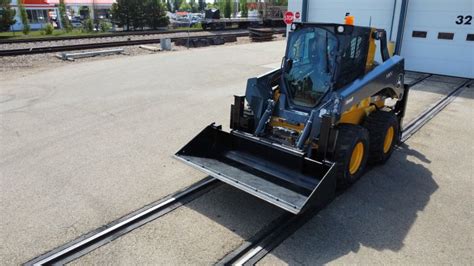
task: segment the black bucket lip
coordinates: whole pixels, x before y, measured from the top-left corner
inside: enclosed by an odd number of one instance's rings
[[[308,203],[312,198],[317,191],[319,187],[323,184],[330,175],[332,171],[335,164],[330,165],[328,170],[316,186],[311,193],[306,199],[302,206],[296,206],[281,199],[279,199],[267,193],[260,191],[258,193],[251,187],[246,185],[239,182],[233,178],[223,174],[212,171],[211,169],[205,168],[184,158],[180,157],[177,153],[173,157],[192,167],[205,173],[223,182],[246,192],[254,196],[272,204],[281,208],[287,211],[296,215],[300,213],[307,207]]]
[[[322,184],[330,180],[329,175],[333,172],[334,163],[326,161],[319,161],[306,157],[303,152],[282,146],[279,144],[266,141],[247,133],[234,130],[230,132],[223,131],[221,127],[217,126],[213,123],[205,128],[189,142],[178,151],[173,157],[192,167],[234,187],[235,187],[261,199],[294,214],[298,214],[309,205],[309,201],[318,199],[318,195],[315,195]],[[233,135],[234,137],[243,138],[249,141],[272,148],[276,149],[287,154],[300,157],[308,162],[320,165],[324,172],[321,173],[321,177],[315,187],[310,190],[309,196],[307,196],[301,204],[293,204],[263,191],[257,191],[251,186],[247,184],[239,182],[239,180],[213,169],[201,165],[185,157],[188,155],[184,152],[183,152],[189,144],[196,140],[199,136],[199,135],[208,130],[215,130],[222,134]]]

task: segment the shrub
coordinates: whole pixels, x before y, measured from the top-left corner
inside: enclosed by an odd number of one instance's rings
[[[31,26],[28,24],[24,24],[23,27],[22,31],[24,35],[28,35],[31,30]]]
[[[24,6],[22,1],[19,1],[18,4],[18,9],[19,7],[21,21],[23,25],[23,27],[22,31],[24,35],[28,35],[31,29],[29,22],[28,15],[27,17],[27,12]]]
[[[50,23],[47,23],[44,29],[44,33],[47,35],[52,35],[54,30],[54,26]]]
[[[84,23],[83,28],[84,31],[87,32],[93,32],[94,30],[94,24],[92,20],[93,19],[87,19],[82,23]]]
[[[65,0],[60,0],[59,7],[59,9],[60,17],[63,29],[64,30],[67,32],[71,32],[72,31],[72,27],[70,22],[67,16],[66,7],[64,1]]]
[[[110,30],[111,28],[111,24],[108,22],[104,21],[100,21],[100,26],[99,24],[100,29],[102,32],[106,32]]]

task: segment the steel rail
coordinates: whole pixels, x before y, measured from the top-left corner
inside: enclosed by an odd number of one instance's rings
[[[418,84],[419,83],[420,83],[432,76],[432,74],[428,74],[425,76],[420,78],[409,84],[407,84],[411,87],[412,87]]]
[[[214,30],[216,31],[208,30],[204,30],[198,29],[200,30],[166,30],[144,31],[122,32],[117,32],[105,34],[98,34],[82,36],[69,36],[47,37],[36,38],[22,39],[0,39],[0,44],[14,44],[19,43],[42,42],[49,42],[70,40],[87,39],[107,38],[111,38],[129,36],[138,36],[157,35],[168,34],[194,32],[219,32],[233,30],[238,30],[234,29]]]
[[[63,265],[84,255],[101,246],[106,244],[139,227],[162,216],[191,201],[201,196],[222,183],[211,177],[207,177],[185,189],[175,193],[130,214],[109,224],[50,251],[25,263],[24,265]]]
[[[240,247],[229,253],[218,262],[217,265],[254,265],[271,251],[294,233],[319,212],[320,208],[314,208],[308,210],[299,216],[284,214],[279,217],[263,229],[253,237],[244,243]],[[401,140],[402,143],[406,141],[429,121],[440,112],[459,95],[462,91],[472,80],[468,79],[458,87],[421,113],[414,119],[408,123],[402,133]]]
[[[429,121],[440,112],[456,98],[464,89],[469,84],[471,80],[467,79],[466,81],[449,93],[444,97],[426,109],[422,112],[416,117],[407,124],[402,131],[401,142],[404,142],[414,134]]]
[[[130,40],[122,41],[106,42],[83,44],[69,45],[61,46],[39,47],[17,49],[7,50],[0,50],[0,56],[13,56],[34,54],[43,53],[47,53],[67,51],[77,50],[92,49],[111,47],[138,45],[156,43],[160,43],[160,39],[146,39],[142,40]],[[207,35],[186,36],[180,37],[171,37],[170,39],[173,41],[194,38],[201,38],[224,37],[232,36],[239,37],[244,37],[249,35],[248,31],[241,33],[226,33]]]

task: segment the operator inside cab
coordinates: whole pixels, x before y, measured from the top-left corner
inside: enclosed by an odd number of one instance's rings
[[[286,66],[284,78],[286,86],[290,94],[289,96],[294,104],[305,107],[312,107],[316,105],[323,96],[329,90],[333,71],[335,54],[334,50],[337,44],[337,39],[332,33],[325,29],[321,28],[308,28],[297,32],[292,35],[289,42],[290,44],[286,60],[292,62]]]

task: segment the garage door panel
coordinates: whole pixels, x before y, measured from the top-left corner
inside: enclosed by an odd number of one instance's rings
[[[342,23],[346,12],[349,12],[355,16],[355,21],[356,25],[368,26],[370,24],[375,27],[383,28],[387,30],[390,30],[392,16],[393,16],[393,12],[394,0],[378,0],[380,1],[366,0],[355,1],[349,0],[335,0],[331,1],[323,0],[310,0],[308,6],[308,20],[314,22],[321,22]]]
[[[466,0],[462,1],[456,0],[409,0],[409,8],[412,10],[428,10],[436,12],[451,11],[472,11],[474,5],[472,0]]]
[[[313,22],[343,23],[345,14],[346,12],[350,12],[355,18],[355,25],[368,26],[385,29],[390,37],[391,26],[393,14],[393,8],[396,0],[379,0],[375,1],[371,0],[360,0],[356,1],[350,0],[310,0],[308,3],[308,21]],[[380,53],[377,51],[375,59],[377,61],[381,61]]]
[[[474,0],[409,0],[401,45],[401,55],[405,57],[406,69],[411,70],[464,77],[474,78],[473,64],[474,60],[474,41],[466,41],[467,34],[474,34],[474,18],[469,25],[456,23],[458,16],[474,16]],[[346,0],[308,0],[308,21],[342,23],[345,12],[350,12],[355,18],[355,24],[368,26],[370,20],[373,27],[384,28],[394,41],[397,32],[391,33],[393,14],[395,6],[399,7],[402,0]],[[439,32],[454,34],[452,40],[438,39]],[[413,31],[422,31],[426,32],[425,38],[412,37]],[[376,61],[382,60],[377,52]],[[398,22],[396,21],[393,29],[397,28]]]
[[[470,12],[454,11],[455,12],[449,11],[429,12],[427,11],[417,11],[409,10],[407,14],[411,19],[406,19],[406,27],[431,27],[429,28],[437,27],[441,27],[456,30],[461,30],[465,28],[469,28],[469,25],[459,25],[455,23],[459,19],[456,17],[460,15],[467,16]],[[474,20],[470,22],[474,25]]]
[[[474,15],[472,11],[473,7],[473,0],[410,0],[407,9],[407,14],[401,49],[401,55],[405,57],[406,69],[432,73],[474,78],[474,42],[466,40],[467,34],[474,32],[474,21],[471,21],[471,25],[461,24],[457,24],[458,16],[463,16]],[[413,31],[417,31],[426,32],[426,37],[422,38],[418,37],[413,37]],[[452,39],[447,39],[439,38],[438,33],[446,33],[454,35]]]
[[[470,72],[472,74],[474,70],[474,67],[471,60],[471,66],[467,65],[470,63],[462,64],[454,63],[453,61],[448,59],[442,60],[430,58],[422,57],[418,57],[414,56],[413,59],[414,59],[409,67],[407,67],[407,70],[419,71],[424,68],[426,64],[431,65],[429,74],[430,73],[446,75],[455,76],[462,76],[460,77],[468,76]]]
[[[345,8],[344,10],[351,13],[355,18],[355,24],[359,26],[367,26],[371,25],[373,27],[382,28],[388,31],[390,30],[391,22],[392,21],[385,19],[392,16],[392,12],[381,12],[375,13],[375,11],[367,10],[368,11],[362,10],[349,9]],[[319,14],[316,16],[312,17],[310,21],[315,22],[341,23],[343,23],[344,19],[345,12],[339,12],[342,10],[334,9],[327,9],[326,13]]]

